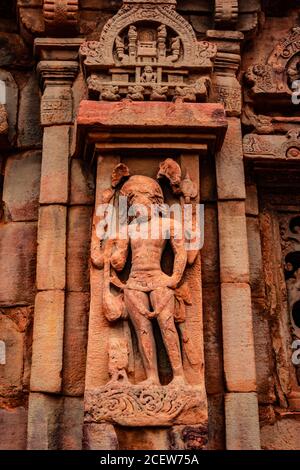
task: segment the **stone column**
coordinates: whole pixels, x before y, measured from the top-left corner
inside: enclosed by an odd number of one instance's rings
[[[240,61],[240,42],[243,37],[241,33],[232,31],[209,31],[207,35],[217,43],[218,49],[213,87],[216,101],[224,103],[228,119],[228,130],[222,149],[216,156],[216,169],[218,206],[220,270],[223,338],[224,367],[226,387],[225,404],[226,434],[226,448],[232,450],[260,449],[258,409],[256,390],[256,373],[252,321],[251,292],[249,282],[249,267],[245,203],[245,187],[242,144],[241,122],[239,118],[241,111],[241,88],[236,76]]]
[[[37,290],[35,304],[32,361],[30,389],[28,431],[28,449],[47,449],[56,448],[56,428],[62,412],[63,400],[48,394],[60,394],[62,389],[63,347],[66,279],[66,236],[69,183],[70,135],[73,120],[72,83],[78,71],[77,58],[80,40],[38,39],[35,44],[35,49],[41,60],[37,68],[40,77],[43,95],[41,105],[41,123],[43,127],[43,143],[38,230],[37,265]],[[64,50],[63,60],[58,60],[61,50]]]

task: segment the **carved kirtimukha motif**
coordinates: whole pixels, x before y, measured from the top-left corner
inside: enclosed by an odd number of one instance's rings
[[[197,80],[208,74],[212,67],[212,61],[216,54],[216,46],[206,41],[199,42],[190,24],[175,11],[175,2],[160,1],[135,2],[128,0],[124,0],[122,8],[104,27],[99,41],[90,41],[83,44],[80,51],[86,71],[93,76],[92,82],[88,82],[92,98],[114,101],[116,94],[120,95],[117,99],[126,98],[136,100],[159,100],[175,99],[183,93],[186,97],[185,101],[202,101],[206,99],[209,90],[196,86]],[[110,96],[102,92],[108,86],[118,86],[118,93]],[[139,89],[137,93],[131,88],[138,85]]]

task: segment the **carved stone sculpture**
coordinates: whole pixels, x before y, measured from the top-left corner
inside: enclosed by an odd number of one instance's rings
[[[109,321],[129,317],[135,329],[146,376],[146,383],[159,384],[157,365],[156,350],[151,321],[155,317],[158,322],[173,372],[173,382],[185,384],[181,355],[180,341],[174,324],[178,316],[176,299],[182,298],[183,292],[181,283],[187,260],[184,236],[179,222],[168,218],[164,218],[157,212],[152,212],[156,206],[156,210],[165,202],[161,188],[157,182],[151,178],[144,176],[136,175],[131,177],[121,186],[120,195],[127,198],[129,207],[137,211],[130,222],[128,235],[124,239],[117,235],[116,240],[107,242],[104,258],[104,275],[107,282],[105,286],[103,303],[105,307],[106,316]],[[121,288],[124,294],[123,298],[111,296],[109,292],[111,278],[108,271],[110,266],[116,271],[122,271],[126,263],[130,248],[132,255],[132,261],[130,274],[128,280]],[[161,259],[168,237],[174,253],[174,270],[170,277],[161,270]],[[168,159],[160,169],[158,177],[166,176],[170,178],[172,186],[176,192],[180,192],[181,174],[176,177],[174,171],[169,172],[173,165],[173,160]],[[158,226],[160,237],[152,239],[151,230],[154,226]],[[189,194],[194,197],[198,194],[193,191]],[[184,322],[184,316],[179,321]],[[183,188],[187,185],[183,181]],[[140,213],[138,208],[145,212]],[[137,236],[137,230],[141,235]]]
[[[175,2],[154,2],[154,0],[135,2],[125,0],[122,7],[114,17],[110,19],[104,27],[99,41],[88,41],[83,44],[80,51],[84,66],[90,78],[88,82],[91,96],[94,97],[95,79],[104,86],[119,86],[118,100],[127,97],[136,100],[145,101],[149,100],[154,101],[171,100],[178,95],[177,87],[181,87],[186,97],[185,101],[203,101],[207,99],[209,88],[205,86],[205,80],[201,83],[205,87],[205,91],[194,93],[194,84],[212,69],[213,61],[217,51],[215,45],[207,41],[198,41],[192,27],[175,11]],[[144,92],[133,93],[128,88],[142,83],[146,85]],[[103,95],[99,92],[98,97],[104,100]],[[97,89],[102,88],[97,83]]]

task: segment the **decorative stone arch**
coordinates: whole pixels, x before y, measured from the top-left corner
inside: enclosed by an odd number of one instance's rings
[[[103,48],[103,58],[105,62],[113,62],[113,48],[115,39],[119,33],[129,26],[140,22],[149,21],[165,25],[174,30],[181,39],[183,47],[183,60],[186,64],[188,62],[192,64],[196,63],[199,56],[198,49],[198,41],[191,25],[180,15],[176,12],[173,5],[158,5],[154,7],[150,4],[139,5],[139,4],[132,5],[124,4],[117,14],[104,26],[100,39],[100,47]]]
[[[183,54],[177,65],[183,66],[191,68],[204,67],[210,68],[212,64],[210,59],[216,55],[216,46],[206,41],[198,41],[195,33],[192,27],[181,15],[176,12],[175,3],[170,1],[162,2],[159,5],[152,0],[146,2],[140,1],[136,2],[128,0],[124,0],[124,4],[115,16],[110,19],[103,28],[99,41],[89,41],[83,44],[81,48],[81,55],[85,58],[84,63],[87,66],[97,66],[100,68],[106,68],[115,64],[115,59],[113,55],[113,51],[116,37],[122,33],[128,26],[143,22],[157,23],[158,26],[162,24],[174,31],[181,40]]]

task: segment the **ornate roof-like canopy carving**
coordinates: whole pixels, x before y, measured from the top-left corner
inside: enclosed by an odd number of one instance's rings
[[[92,66],[98,66],[98,68],[116,65],[121,65],[122,61],[114,55],[116,41],[121,38],[125,30],[131,27],[132,32],[140,25],[152,23],[157,28],[163,26],[169,30],[174,39],[177,37],[180,44],[180,52],[177,59],[178,65],[192,67],[211,66],[210,60],[216,52],[214,47],[209,42],[198,42],[192,26],[180,15],[175,11],[176,1],[166,1],[156,2],[152,0],[145,0],[141,1],[131,0],[124,0],[123,5],[116,15],[109,20],[103,28],[99,42],[95,41],[85,43],[81,49],[81,54],[85,58],[84,62],[87,67]]]

